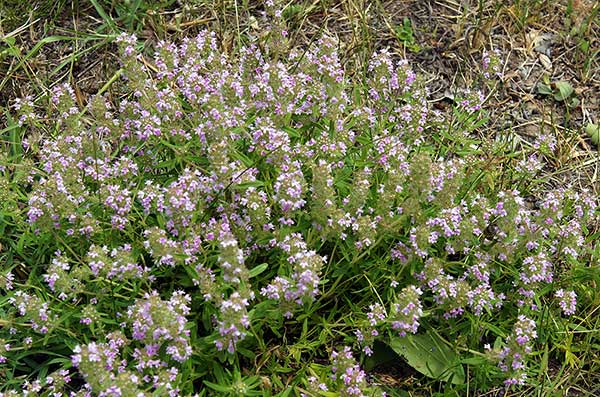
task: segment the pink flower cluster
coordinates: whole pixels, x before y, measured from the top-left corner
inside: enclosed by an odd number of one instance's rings
[[[519,315],[518,320],[513,327],[513,333],[506,338],[506,346],[502,348],[498,354],[499,366],[503,372],[507,372],[510,376],[504,383],[510,385],[516,384],[521,385],[525,384],[526,376],[526,356],[531,353],[533,344],[537,338],[536,325],[534,321],[523,315]]]
[[[146,389],[177,396],[177,367],[188,362],[192,352],[188,317],[192,303],[205,316],[198,328],[216,354],[234,354],[266,307],[278,307],[281,322],[315,300],[330,279],[356,281],[362,290],[363,275],[378,255],[378,281],[387,280],[380,303],[373,303],[356,337],[367,355],[383,327],[400,336],[418,332],[426,312],[434,318],[458,322],[465,311],[479,317],[510,304],[529,310],[566,265],[583,253],[587,223],[597,222],[597,199],[588,194],[557,189],[531,206],[517,189],[485,195],[472,171],[486,165],[475,158],[433,157],[428,128],[450,122],[430,110],[427,89],[405,61],[396,61],[388,51],[377,52],[368,63],[365,92],[345,73],[333,39],[322,38],[303,52],[291,50],[288,57],[269,59],[256,44],[239,49],[233,57],[219,50],[216,33],[202,32],[196,37],[183,39],[180,44],[160,42],[151,61],[138,55],[135,36],[118,37],[128,97],[112,104],[102,95],[90,99],[88,123],[82,122],[72,89],[62,84],[50,93],[60,132],[43,140],[30,176],[31,189],[26,206],[28,220],[40,238],[49,237],[60,251],[42,270],[50,300],[22,291],[10,292],[14,310],[38,332],[48,333],[59,319],[52,306],[93,294],[81,314],[81,324],[97,326],[109,299],[105,291],[133,293],[120,324],[130,332],[131,340],[114,332],[79,347],[72,360],[95,395],[134,395]],[[521,315],[498,360],[514,382],[523,383],[525,359],[536,339],[535,322]],[[360,396],[368,383],[348,348],[333,354],[333,380],[342,395]],[[464,90],[457,107],[470,124],[478,120],[484,97],[480,92]],[[573,314],[577,302],[573,291],[556,291],[563,314]],[[152,290],[166,285],[191,289],[191,293],[176,292],[166,301]],[[15,106],[24,112],[22,124],[31,119],[34,106],[28,98]],[[516,171],[532,175],[540,166],[533,157]],[[10,273],[0,276],[0,286],[9,292],[15,278]],[[496,72],[493,59],[484,54],[484,70]],[[265,262],[264,273],[251,275],[257,263]],[[499,292],[506,281],[516,288]],[[393,288],[386,288],[390,276],[397,280]],[[277,46],[287,43],[282,33]]]
[[[564,315],[570,316],[574,314],[576,310],[577,302],[577,294],[572,290],[566,290],[560,289],[555,292],[555,297],[559,299],[559,305]]]

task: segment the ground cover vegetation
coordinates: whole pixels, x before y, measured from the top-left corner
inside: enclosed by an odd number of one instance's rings
[[[480,2],[451,15],[463,46],[461,78],[433,80],[423,66],[437,47],[417,24],[422,8],[403,15],[381,3],[343,2],[303,2],[91,1],[84,3],[53,2],[0,4],[3,25],[0,51],[3,118],[0,163],[0,396],[149,396],[263,395],[268,396],[595,395],[600,380],[599,195],[592,168],[598,165],[598,131],[593,94],[597,76],[596,9],[584,2]],[[527,77],[558,63],[547,50],[556,37],[529,29],[551,11],[563,16],[573,50],[571,79],[546,72],[529,87],[531,97],[548,107],[540,120],[522,122],[514,128],[503,125],[516,108],[506,96],[517,84],[504,41],[495,44],[490,35],[498,26],[530,43],[539,54],[538,68],[525,69]],[[47,17],[43,32],[34,31],[39,15]],[[428,8],[430,18],[444,15],[435,4]],[[533,138],[519,128],[539,126]],[[19,41],[27,31],[38,40]],[[450,1],[441,8],[455,10]]]

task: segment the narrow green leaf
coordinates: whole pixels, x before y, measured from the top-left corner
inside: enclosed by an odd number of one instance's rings
[[[241,161],[245,167],[251,167],[255,165],[255,161],[251,159],[246,155],[240,151],[236,151],[232,153],[232,157],[237,160]]]
[[[204,380],[203,383],[210,388],[216,391],[220,392],[227,393],[231,391],[229,386],[220,385],[215,383],[209,382],[211,381]]]
[[[249,277],[252,278],[257,276],[262,273],[268,268],[268,264],[267,263],[263,263],[253,268],[249,271]]]
[[[461,360],[460,362],[463,364],[470,365],[478,366],[484,364],[489,361],[484,357],[478,356],[472,356],[474,357],[469,357]]]
[[[292,388],[284,388],[286,389],[277,395],[279,397],[286,397],[290,395],[294,389]]]
[[[96,10],[98,14],[105,22],[111,29],[112,31],[116,31],[116,25],[112,17],[105,12],[104,9],[100,3],[96,0],[90,0],[90,1]]]

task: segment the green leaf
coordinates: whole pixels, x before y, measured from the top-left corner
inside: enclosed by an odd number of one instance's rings
[[[552,95],[553,93],[552,89],[547,85],[543,83],[539,83],[537,86],[537,90],[539,94],[546,95]]]
[[[15,37],[11,36],[7,36],[3,38],[2,37],[2,41],[9,45],[10,46],[14,46],[16,41]]]
[[[107,14],[102,6],[98,1],[99,0],[90,0],[90,1],[96,10],[99,16],[103,19],[105,23],[112,31],[116,32],[117,30],[116,24],[111,16]]]
[[[488,362],[488,361],[485,357],[479,356],[473,356],[461,360],[460,362],[463,364],[470,365],[479,366]]]
[[[255,165],[255,162],[246,155],[240,151],[236,151],[232,153],[232,157],[237,160],[241,161],[244,165],[246,167],[251,167]]]
[[[9,36],[2,39],[0,39],[0,43],[6,43],[7,47],[1,46],[0,47],[0,56],[6,55],[13,56],[15,57],[20,55],[20,51],[18,47],[15,46],[15,38],[11,36]]]
[[[72,360],[68,358],[55,358],[46,363],[48,364],[46,365],[61,364],[62,366],[62,368],[71,368],[72,366]]]
[[[211,381],[204,380],[203,383],[210,388],[216,391],[224,393],[228,393],[231,391],[231,387],[229,386],[220,385],[215,383],[209,382]]]
[[[268,268],[268,264],[267,263],[263,263],[253,268],[249,271],[249,277],[252,278],[257,276],[262,273]]]
[[[570,108],[575,108],[579,106],[580,104],[580,100],[578,98],[574,97],[567,103]]]
[[[581,51],[586,54],[589,52],[590,44],[590,43],[588,40],[582,39],[578,42],[578,46]]]
[[[589,330],[585,327],[581,325],[573,323],[570,323],[566,325],[568,328],[578,332],[588,332],[591,330]]]
[[[585,130],[594,145],[595,144],[596,146],[600,145],[600,126],[591,122],[586,125]]]
[[[395,337],[390,340],[390,347],[398,354],[402,356],[407,360],[408,364],[421,373],[427,376],[441,381],[450,382],[454,384],[463,384],[465,380],[464,370],[461,364],[459,355],[447,345],[440,337],[433,333],[427,332],[425,334],[415,335],[409,335],[405,337]]]
[[[301,132],[296,129],[289,127],[285,126],[281,129],[285,132],[292,138],[294,138],[296,139],[301,137]]]
[[[236,352],[245,357],[251,360],[253,360],[256,358],[256,354],[252,351],[238,346],[237,348],[236,346]]]
[[[294,389],[290,387],[286,388],[284,388],[284,390],[276,395],[274,396],[279,397],[287,397],[291,394]],[[283,387],[284,386],[280,387],[283,388]],[[273,378],[276,379],[278,378]]]
[[[565,100],[573,94],[574,90],[570,83],[569,83],[565,81],[560,81],[555,84],[556,88],[559,91],[554,93],[554,98],[558,101],[563,101]]]

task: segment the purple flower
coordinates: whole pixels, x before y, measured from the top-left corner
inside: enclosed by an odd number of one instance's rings
[[[577,297],[576,293],[572,290],[566,290],[560,289],[555,292],[555,297],[559,299],[559,305],[564,315],[570,316],[574,314],[576,310],[577,301]]]

